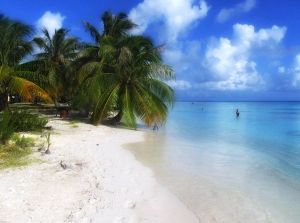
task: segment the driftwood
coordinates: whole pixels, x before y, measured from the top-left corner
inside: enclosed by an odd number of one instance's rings
[[[60,166],[64,169],[67,169],[67,165],[61,160],[60,162]]]

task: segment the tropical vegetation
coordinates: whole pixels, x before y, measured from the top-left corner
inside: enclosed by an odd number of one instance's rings
[[[8,110],[3,112],[0,115],[0,144],[5,144],[11,137],[15,132],[41,131],[47,125],[48,121],[48,119],[41,117],[40,117],[25,110],[21,110],[13,111]]]
[[[47,29],[43,29],[38,36],[32,38],[33,32],[31,27],[23,23],[1,15],[0,20],[0,110],[6,110],[10,96],[20,96],[23,100],[31,101],[42,100],[56,104],[67,103],[74,109],[83,110],[90,115],[90,119],[93,124],[104,122],[116,124],[121,122],[132,128],[136,128],[137,119],[148,125],[163,123],[166,119],[168,111],[174,100],[174,93],[171,87],[167,85],[167,81],[174,78],[174,74],[171,68],[163,62],[161,55],[162,47],[157,47],[150,38],[140,35],[133,35],[132,31],[136,26],[123,12],[116,15],[105,11],[100,20],[103,29],[98,29],[88,21],[83,24],[93,41],[90,43],[82,42],[78,38],[71,36],[69,31],[63,28],[56,30],[52,36]]]
[[[152,39],[142,36],[138,36],[130,35],[130,32],[136,25],[130,21],[125,14],[112,15],[109,11],[102,15],[103,31],[98,31],[91,23],[85,23],[86,28],[94,40],[94,44],[87,45],[82,51],[82,55],[78,60],[83,64],[79,71],[81,84],[81,88],[77,96],[79,96],[79,103],[83,103],[84,107],[88,102],[92,110],[91,121],[95,124],[108,118],[114,122],[118,122],[123,118],[125,124],[131,127],[136,127],[136,118],[138,118],[148,125],[164,122],[167,116],[168,106],[172,104],[174,94],[172,89],[163,81],[175,78],[171,68],[162,62],[160,48],[154,46]],[[111,114],[113,110],[115,114]]]
[[[52,37],[47,29],[42,30],[43,36],[41,37],[37,37],[33,39],[34,44],[39,48],[40,52],[34,55],[34,60],[28,63],[35,67],[38,74],[39,80],[40,85],[44,87],[44,88],[55,102],[67,102],[71,100],[72,92],[74,88],[75,75],[74,75],[76,71],[72,70],[72,62],[79,56],[78,51],[80,47],[79,41],[75,38],[68,36],[68,30],[62,28],[57,30],[56,30]]]
[[[0,145],[0,170],[4,168],[8,168],[24,166],[37,161],[39,161],[33,158],[29,158],[28,157],[32,152],[32,148],[35,144],[33,138],[29,137],[19,136],[18,134],[14,134],[12,137],[11,142],[10,144]]]
[[[10,95],[17,94],[24,100],[32,101],[36,96],[47,101],[47,102],[51,102],[51,99],[45,91],[35,83],[26,78],[27,76],[31,76],[34,74],[29,70],[24,70],[22,66],[22,62],[32,51],[32,45],[28,38],[32,33],[31,27],[22,23],[8,18],[0,14],[0,111],[1,111],[7,108]]]
[[[13,167],[23,166],[28,164],[32,162],[33,160],[26,157],[32,153],[32,147],[34,146],[34,142],[33,138],[21,136],[19,132],[35,131],[39,131],[43,129],[48,122],[48,120],[44,118],[39,117],[26,111],[5,111],[0,114],[0,169],[4,168]]]

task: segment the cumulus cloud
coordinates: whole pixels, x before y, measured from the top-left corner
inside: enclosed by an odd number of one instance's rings
[[[233,32],[231,37],[225,37],[211,38],[212,41],[206,42],[206,40],[194,40],[190,39],[188,34],[191,28],[195,27],[201,19],[205,18],[209,11],[210,7],[205,0],[144,0],[129,12],[129,17],[140,26],[133,32],[139,34],[149,31],[154,31],[159,34],[155,38],[160,41],[167,43],[163,53],[164,61],[172,66],[176,73],[177,81],[168,82],[172,87],[184,94],[202,94],[209,90],[215,91],[226,90],[257,90],[269,87],[268,82],[271,74],[270,69],[278,73],[279,64],[275,65],[271,64],[272,58],[278,59],[279,55],[275,53],[286,33],[286,28],[277,26],[257,30],[253,25],[241,24],[235,24],[233,27]],[[223,22],[231,18],[231,15],[236,16],[241,13],[250,12],[255,6],[256,0],[245,0],[231,8],[221,10],[218,16],[219,22]],[[261,66],[261,61],[269,61],[268,66]],[[299,73],[299,85],[300,83],[300,71]],[[267,58],[264,56],[268,54]]]
[[[292,70],[294,78],[293,76],[292,86],[293,85],[295,87],[299,87],[300,83],[300,54],[296,55],[293,68]]]
[[[168,46],[165,50],[163,54],[163,55],[165,62],[173,66],[173,67],[177,73],[186,74],[191,74],[191,70],[190,69],[192,65],[194,72],[198,73],[198,67],[201,51],[201,45],[199,41],[184,41],[182,42],[178,42],[177,44]]]
[[[37,22],[37,27],[39,30],[45,28],[48,30],[50,35],[53,35],[55,31],[56,30],[62,27],[65,16],[62,16],[59,12],[55,13],[54,13],[50,11],[46,11],[39,19]]]
[[[257,63],[252,59],[253,51],[265,47],[276,46],[284,38],[287,28],[275,26],[267,29],[261,29],[255,32],[255,27],[251,25],[241,24],[235,24],[233,27],[233,38],[230,39],[222,37],[210,44],[205,54],[205,67],[211,72],[212,80],[206,83],[205,86],[220,90],[238,90],[257,89],[264,86],[264,81],[257,69]]]
[[[236,5],[231,8],[225,8],[220,11],[217,16],[216,20],[221,23],[225,22],[231,18],[235,16],[237,16],[241,14],[246,13],[250,11],[254,8],[256,4],[256,0],[245,0],[245,1],[240,3]]]
[[[198,20],[205,17],[209,11],[209,7],[205,1],[206,0],[201,0],[197,3],[195,3],[195,0],[145,0],[130,11],[129,16],[138,26],[134,33],[143,33],[152,24],[162,24],[164,32],[165,38],[168,42],[173,42],[177,40],[179,34],[183,33],[185,31]]]

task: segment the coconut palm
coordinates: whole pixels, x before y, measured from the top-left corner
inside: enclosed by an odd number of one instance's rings
[[[22,70],[22,69],[19,63],[32,51],[32,47],[28,39],[32,31],[31,27],[18,21],[13,20],[8,18],[3,15],[0,15],[0,110],[4,109],[8,106],[8,102],[9,94],[19,94],[25,100],[32,100],[34,96],[38,96],[43,98],[49,101],[50,100],[48,96],[45,91],[38,86],[32,82],[24,78],[26,76],[31,76],[32,72]]]
[[[103,30],[102,32],[97,30],[97,28],[88,22],[84,23],[87,30],[93,38],[96,44],[100,43],[103,36],[108,36],[112,38],[118,38],[127,35],[129,31],[133,29],[133,28],[137,26],[131,21],[125,13],[120,13],[114,16],[111,12],[107,11],[105,12],[104,12],[101,18],[101,21],[103,25]]]
[[[23,100],[29,101],[33,101],[34,98],[39,97],[49,102],[53,101],[51,99],[45,91],[37,85],[32,82],[21,77],[20,72],[21,71],[16,71],[8,66],[4,65],[0,65],[0,99],[1,97],[0,104],[0,110],[4,110],[8,105],[8,99],[9,95],[12,95],[17,94],[21,96]]]
[[[77,39],[72,37],[68,37],[68,30],[62,28],[56,31],[52,37],[49,33],[45,28],[42,32],[43,32],[43,37],[34,38],[33,42],[38,46],[41,51],[35,55],[35,60],[30,63],[35,64],[38,69],[38,73],[44,77],[44,85],[47,91],[55,101],[66,102],[70,100],[72,92],[72,86],[74,79],[74,73],[71,66],[72,62],[78,56],[79,43]]]
[[[130,26],[115,26],[111,24],[121,24],[115,20],[121,17],[105,14],[102,18],[104,30],[102,33],[98,31],[89,25],[87,27],[94,38],[97,45],[91,46],[86,49],[86,59],[89,55],[92,60],[82,65],[80,77],[84,80],[82,86],[81,95],[85,97],[92,105],[92,114],[91,121],[95,124],[112,116],[111,120],[118,122],[123,118],[124,122],[129,126],[135,128],[137,117],[144,121],[147,125],[164,122],[167,116],[168,106],[172,104],[174,95],[173,91],[164,81],[174,77],[172,70],[166,65],[162,61],[159,48],[155,47],[151,39],[140,36],[129,36],[128,31],[135,26],[126,16],[121,16],[122,21],[127,20],[126,24],[133,24]],[[111,115],[114,110],[115,116]]]
[[[86,29],[94,40],[94,44],[86,44],[83,52],[80,58],[76,63],[78,66],[82,66],[84,64],[88,62],[99,62],[101,59],[102,51],[105,50],[102,46],[103,46],[108,42],[110,43],[117,40],[119,38],[128,34],[128,32],[136,26],[132,21],[128,19],[127,15],[124,13],[120,13],[114,16],[111,12],[107,11],[102,14],[101,21],[103,25],[103,31],[100,31],[94,26],[91,23],[87,22],[84,23]],[[105,49],[108,50],[110,49]]]
[[[12,20],[5,16],[0,14],[0,65],[6,65],[12,67],[19,64],[24,57],[29,54],[32,50],[32,46],[28,39],[31,35],[32,31],[31,27],[18,21]]]
[[[94,40],[94,44],[86,44],[81,53],[80,58],[77,59],[74,66],[76,70],[80,70],[81,67],[86,64],[94,65],[101,64],[99,63],[102,59],[103,53],[105,42],[112,42],[116,39],[127,34],[130,30],[136,26],[133,22],[129,20],[126,14],[122,13],[115,15],[108,11],[105,11],[101,17],[101,22],[105,28],[103,30],[99,30],[89,22],[85,22],[84,25],[86,29]],[[77,76],[76,83],[81,86],[81,90],[77,91],[76,96],[73,101],[73,108],[84,108],[88,114],[90,110],[92,105],[91,101],[96,101],[98,97],[100,88],[98,85],[99,81],[93,82],[91,77],[95,78],[94,73],[99,71],[95,71],[95,67],[91,66],[84,66],[85,69],[81,69],[81,71]],[[106,72],[108,69],[112,70],[110,61],[106,66]],[[106,44],[107,48],[106,51],[109,52],[109,44]],[[85,91],[86,88],[94,90]],[[86,81],[87,77],[90,81]],[[88,67],[92,68],[89,71]],[[107,52],[105,56],[108,56]]]

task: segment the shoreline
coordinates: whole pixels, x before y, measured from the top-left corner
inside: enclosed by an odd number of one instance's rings
[[[151,169],[146,167],[136,159],[132,153],[123,148],[124,144],[139,142],[143,141],[143,132],[102,126],[94,126],[77,122],[75,129],[70,123],[59,120],[51,120],[50,124],[53,128],[51,149],[51,154],[42,156],[39,152],[34,153],[35,158],[41,159],[42,163],[33,164],[22,168],[2,170],[0,174],[1,181],[0,188],[0,222],[85,222],[124,223],[147,222],[151,223],[178,222],[200,222],[197,218],[179,199],[163,186],[158,183]],[[64,170],[60,165],[61,160],[68,167]]]
[[[169,161],[176,156],[181,158],[183,163],[185,158],[183,153],[179,153],[175,149],[176,139],[171,151],[175,153],[174,157],[168,152],[166,147],[160,148],[156,146],[164,143],[158,139],[155,139],[155,135],[146,133],[148,137],[145,141],[127,145],[126,148],[134,154],[138,161],[147,167],[152,169],[155,177],[160,184],[164,186],[182,202],[199,219],[203,222],[211,223],[212,222],[226,222],[230,223],[235,222],[260,223],[269,223],[282,222],[273,215],[259,203],[243,191],[236,187],[231,187],[227,184],[222,184],[225,182],[218,181],[205,175],[198,175],[192,172],[188,174],[185,170],[187,166],[180,168],[173,166],[174,162]],[[214,148],[213,143],[205,145],[209,148]],[[224,148],[228,147],[224,143]],[[192,154],[195,158],[197,154]],[[200,161],[201,159],[196,159]]]

